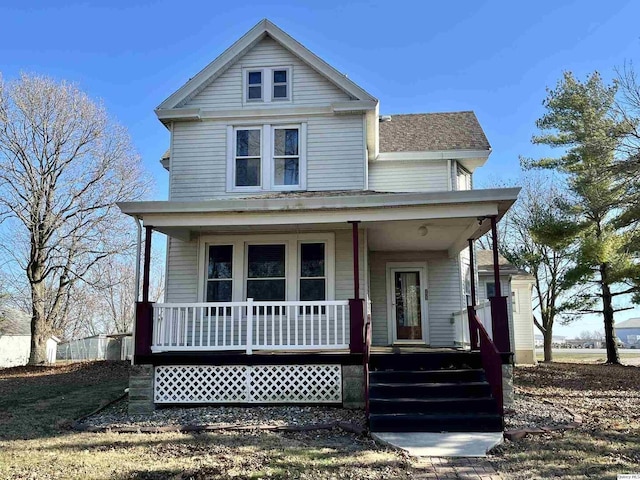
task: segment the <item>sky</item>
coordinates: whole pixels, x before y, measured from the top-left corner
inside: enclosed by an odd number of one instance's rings
[[[553,87],[566,69],[581,78],[597,69],[608,82],[626,61],[640,65],[640,2],[631,0],[535,1],[351,1],[345,0],[299,1],[247,0],[239,2],[204,1],[68,0],[2,0],[0,7],[0,72],[7,81],[15,78],[22,72],[39,74],[76,83],[93,98],[101,100],[112,117],[127,128],[157,186],[152,198],[166,200],[168,174],[158,162],[169,143],[169,133],[154,115],[154,108],[262,19],[266,17],[380,100],[381,114],[474,110],[494,150],[488,162],[474,174],[477,186],[519,177],[519,156],[538,157],[546,153],[529,143],[540,115],[546,87]],[[600,328],[600,319],[590,318],[568,327],[557,326],[556,333],[571,335]],[[618,314],[618,320],[640,315],[640,309]]]

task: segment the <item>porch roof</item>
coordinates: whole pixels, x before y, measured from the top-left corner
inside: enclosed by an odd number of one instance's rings
[[[483,189],[460,191],[401,193],[387,193],[368,191],[274,193],[259,197],[214,199],[194,202],[173,201],[126,202],[117,204],[124,213],[143,220],[144,224],[171,236],[187,240],[195,233],[206,231],[257,230],[278,227],[310,228],[316,225],[321,228],[344,228],[348,222],[359,221],[364,226],[378,225],[382,222],[458,219],[466,221],[463,229],[458,222],[456,230],[456,238],[449,246],[450,253],[461,250],[469,238],[477,239],[490,229],[489,222],[480,220],[492,216],[501,218],[517,198],[519,188]]]

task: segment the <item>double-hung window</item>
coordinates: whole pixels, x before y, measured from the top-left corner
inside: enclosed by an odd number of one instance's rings
[[[289,100],[289,96],[290,88],[289,84],[290,74],[290,68],[281,68],[275,69],[275,67],[272,71],[272,101],[283,101]]]
[[[234,153],[234,183],[235,187],[260,187],[261,183],[262,145],[262,128],[251,127],[253,128],[239,128],[235,129]]]
[[[306,123],[299,124],[246,126],[228,127],[228,147],[229,155],[228,160],[227,191],[250,191],[255,192],[276,190],[280,191],[301,190],[306,189]]]
[[[262,70],[248,70],[246,73],[246,98],[248,102],[255,102],[263,100],[263,74]]]
[[[284,244],[269,244],[253,245],[251,244],[247,246],[247,270],[246,297],[256,300],[271,301],[285,300],[286,294],[286,274],[285,257],[286,249]]]
[[[206,283],[206,302],[228,302],[232,301],[232,296],[233,272],[232,268],[233,260],[233,245],[209,245],[208,250],[207,278]]]

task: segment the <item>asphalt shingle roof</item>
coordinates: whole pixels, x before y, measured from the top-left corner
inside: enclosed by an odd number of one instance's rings
[[[406,114],[391,115],[391,120],[380,122],[380,152],[405,152],[455,150],[489,150],[491,147],[473,111],[462,111],[462,112]]]

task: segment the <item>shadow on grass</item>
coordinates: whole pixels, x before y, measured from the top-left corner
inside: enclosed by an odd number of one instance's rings
[[[640,384],[640,368],[633,366],[598,364],[556,363],[542,363],[534,368],[516,368],[515,373],[515,382],[519,387],[550,388],[559,388],[569,391],[609,391],[613,390],[626,391],[635,391],[634,386]]]
[[[56,367],[22,367],[0,370],[0,440],[29,439],[54,436],[60,433],[60,429],[75,419],[94,410],[103,404],[122,394],[128,383],[129,364],[125,362],[90,362]]]

